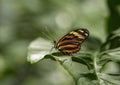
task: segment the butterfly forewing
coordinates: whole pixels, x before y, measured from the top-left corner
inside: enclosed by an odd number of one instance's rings
[[[68,55],[78,52],[80,49],[81,45],[85,39],[89,36],[89,33],[87,29],[78,29],[73,31],[72,31],[67,34],[60,39],[56,44],[56,48],[61,52],[64,54],[68,54]]]

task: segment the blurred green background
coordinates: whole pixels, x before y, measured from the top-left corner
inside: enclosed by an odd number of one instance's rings
[[[48,38],[45,36],[49,36],[52,39],[58,40],[65,34],[71,30],[81,27],[86,28],[90,31],[90,35],[98,41],[94,41],[100,44],[98,44],[93,44],[90,49],[94,50],[93,49],[100,48],[100,45],[105,42],[108,35],[113,31],[119,28],[120,26],[120,0],[1,0],[0,3],[0,85],[74,85],[73,81],[70,77],[58,64],[53,61],[49,60],[44,60],[35,64],[30,64],[27,60],[27,54],[28,46],[32,40],[36,38],[42,36],[40,37]],[[95,48],[94,47],[94,45],[97,47]],[[85,69],[80,69],[83,70]]]

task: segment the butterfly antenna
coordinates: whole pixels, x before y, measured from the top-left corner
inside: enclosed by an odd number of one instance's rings
[[[53,41],[54,40],[53,37],[48,29],[48,27],[46,25],[45,30],[48,35],[50,40]]]
[[[45,28],[45,30],[47,34],[46,36],[48,36],[46,37],[52,41],[51,44],[52,42],[52,47],[49,52],[51,53],[55,47],[56,43],[54,39],[53,40],[53,36],[51,36],[50,30],[49,32],[47,25]],[[44,34],[45,34],[45,33],[44,32]]]
[[[42,33],[46,38],[50,39],[50,37],[48,35],[47,36],[45,32],[42,32]]]

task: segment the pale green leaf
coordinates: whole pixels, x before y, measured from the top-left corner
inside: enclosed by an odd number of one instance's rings
[[[106,74],[103,74],[103,73],[99,75],[102,80],[105,80],[103,81],[108,83],[108,85],[109,85],[109,83],[113,84],[114,85],[119,85],[120,83],[120,76],[114,76]]]
[[[28,48],[29,52],[28,50],[28,55],[27,60],[32,63],[33,63],[37,62],[45,57],[45,55],[49,54],[52,47],[53,46],[51,46],[49,41],[42,38],[38,38],[31,43],[30,44]]]

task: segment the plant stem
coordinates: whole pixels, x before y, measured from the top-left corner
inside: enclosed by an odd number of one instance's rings
[[[74,81],[75,85],[77,85],[77,81],[78,81],[71,72],[68,68],[59,61],[58,62],[61,66],[62,67],[66,70],[64,71],[68,71],[66,72],[71,76]]]
[[[95,53],[93,59],[94,70],[98,80],[99,84],[100,85],[101,85],[99,76],[97,70],[97,53]]]

